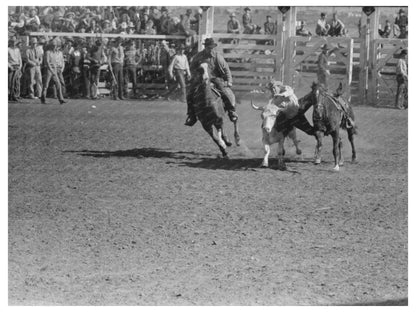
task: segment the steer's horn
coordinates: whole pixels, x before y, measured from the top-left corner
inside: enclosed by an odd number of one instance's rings
[[[263,110],[263,107],[259,107],[253,104],[252,99],[251,101],[251,107],[252,105],[253,109],[258,110]]]

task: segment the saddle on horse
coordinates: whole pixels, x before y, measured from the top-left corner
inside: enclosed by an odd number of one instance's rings
[[[356,125],[353,119],[353,116],[350,115],[350,108],[348,102],[344,99],[342,90],[342,86],[340,83],[340,85],[334,94],[330,94],[327,90],[322,90],[321,94],[331,101],[337,109],[338,110],[342,113],[342,117],[341,126],[347,128],[352,128]],[[319,116],[319,109],[317,109],[317,113]]]

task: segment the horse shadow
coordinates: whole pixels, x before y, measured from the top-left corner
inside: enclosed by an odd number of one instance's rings
[[[82,150],[76,151],[72,150],[64,151],[64,153],[74,153],[85,157],[106,158],[110,158],[114,157],[119,158],[123,157],[142,158],[164,158],[182,160],[199,158],[202,156],[207,156],[208,154],[194,152],[172,151],[155,148],[134,148],[136,149],[122,150],[110,151],[86,150]]]

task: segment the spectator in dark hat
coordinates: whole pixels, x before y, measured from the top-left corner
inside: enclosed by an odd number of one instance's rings
[[[231,72],[227,63],[221,54],[214,50],[217,45],[211,37],[204,40],[204,50],[195,55],[190,66],[190,71],[192,75],[192,78],[198,77],[197,71],[202,63],[207,63],[213,65],[209,67],[210,72],[209,74],[211,81],[220,92],[225,108],[228,112],[231,121],[236,121],[238,117],[235,111],[235,104],[224,87],[232,87],[232,77]],[[192,79],[187,97],[188,113],[188,117],[185,125],[190,126],[194,125],[197,121],[195,113],[194,100],[195,93],[199,83],[199,79]],[[231,92],[231,89],[227,90]]]
[[[317,22],[316,29],[315,31],[318,36],[327,36],[330,28],[330,25],[327,23],[326,18],[326,13],[323,12]]]
[[[394,25],[396,29],[395,34],[395,36],[401,39],[406,39],[408,35],[408,18],[406,15],[405,11],[401,8],[399,11],[398,15],[395,20]]]
[[[276,23],[272,21],[272,17],[269,15],[267,15],[266,18],[266,22],[264,24],[264,33],[267,34],[272,35],[276,34],[277,30]]]
[[[251,9],[247,7],[244,10],[245,12],[242,17],[242,19],[244,31],[245,34],[253,34],[256,28],[256,25],[253,24],[251,14],[250,15]]]

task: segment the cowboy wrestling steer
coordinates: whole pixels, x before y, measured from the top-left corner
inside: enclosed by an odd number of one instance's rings
[[[264,147],[265,153],[263,161],[261,167],[269,167],[268,159],[271,151],[270,146],[275,143],[278,143],[278,166],[280,169],[284,169],[285,165],[283,160],[283,156],[285,152],[284,147],[284,141],[286,136],[289,136],[292,140],[296,148],[296,152],[298,155],[302,153],[298,146],[298,140],[297,140],[295,128],[291,127],[284,131],[279,132],[276,130],[275,123],[279,108],[274,103],[273,105],[273,100],[270,100],[268,104],[262,107],[259,107],[251,103],[252,107],[256,110],[261,110],[262,126],[262,140]]]

